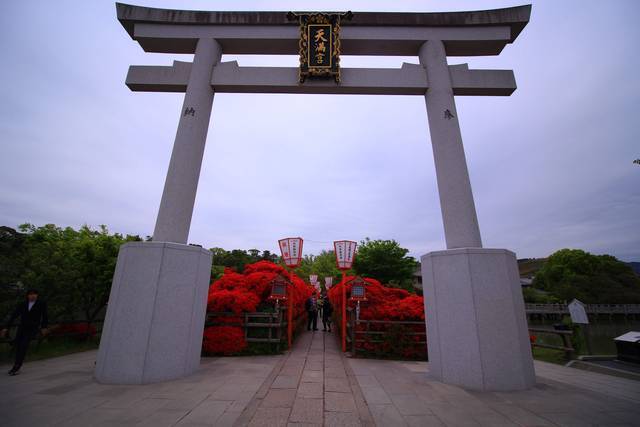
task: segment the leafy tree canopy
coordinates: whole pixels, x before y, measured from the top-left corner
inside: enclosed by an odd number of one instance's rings
[[[640,303],[640,279],[634,272],[630,266],[609,255],[594,255],[584,251],[575,249],[562,249],[551,255],[535,276],[533,283],[534,287],[543,290],[562,301],[569,301],[576,298],[585,303]]]
[[[333,283],[336,284],[340,280],[341,274],[336,265],[335,252],[323,250],[319,255],[306,255],[303,257],[301,265],[296,270],[296,274],[304,280],[309,282],[309,276],[313,274],[318,275],[318,281],[324,286],[324,277],[333,277]]]
[[[228,251],[222,248],[216,247],[209,249],[212,253],[212,281],[222,276],[225,267],[233,269],[238,272],[243,272],[245,265],[254,263],[263,260],[269,261],[275,263],[280,258],[276,255],[267,250],[261,252],[256,249],[245,250],[235,249]]]
[[[138,241],[142,239],[138,236],[124,236],[120,234],[110,234],[106,227],[102,225],[97,231],[85,225],[78,230],[69,227],[63,228],[50,224],[40,227],[29,224],[22,224],[17,231],[4,226],[0,232],[0,286],[3,291],[2,297],[1,314],[6,316],[18,299],[23,297],[23,291],[27,288],[36,288],[49,304],[52,318],[56,320],[73,319],[94,320],[107,304],[119,247],[127,241]]]
[[[403,288],[410,291],[414,291],[412,282],[414,273],[418,265],[417,261],[412,257],[408,256],[408,250],[402,247],[394,240],[371,240],[368,238],[361,242],[358,248],[354,264],[354,270],[359,275],[373,278],[387,285]]]

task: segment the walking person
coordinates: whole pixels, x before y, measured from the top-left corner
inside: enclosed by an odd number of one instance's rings
[[[313,326],[313,331],[317,331],[317,325],[318,305],[316,296],[315,294],[308,298],[305,304],[305,309],[307,312],[308,317],[307,328],[308,331],[311,330],[311,326]]]
[[[25,358],[30,341],[35,338],[39,331],[46,336],[48,323],[46,302],[38,299],[38,291],[34,289],[27,290],[26,300],[18,304],[10,318],[5,328],[0,331],[0,337],[4,337],[12,326],[15,319],[20,317],[20,324],[17,330],[16,336],[13,342],[15,350],[15,362],[8,374],[13,376],[18,374]]]
[[[323,310],[322,314],[323,330],[326,331],[331,332],[331,323],[332,319],[333,307],[329,299],[325,296],[323,303]]]

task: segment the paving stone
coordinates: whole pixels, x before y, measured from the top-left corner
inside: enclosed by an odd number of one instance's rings
[[[323,384],[320,382],[302,382],[299,386],[297,392],[297,397],[302,398],[323,398]]]
[[[321,371],[304,371],[302,375],[301,382],[315,382],[322,383],[323,381],[323,372]]]
[[[434,415],[409,415],[404,417],[404,419],[409,426],[414,427],[443,427],[446,425],[441,421]]]
[[[392,403],[389,397],[385,391],[381,388],[377,387],[361,387],[361,389],[366,401],[369,405],[388,404]]]
[[[251,427],[272,427],[287,426],[288,421],[291,409],[289,408],[258,408],[258,409],[248,425]]]
[[[224,413],[226,409],[230,406],[230,402],[228,401],[206,400],[188,413],[188,415],[181,419],[179,424],[211,424]]]
[[[290,421],[294,422],[315,423],[322,419],[323,413],[323,399],[312,399],[296,398],[290,417]]]
[[[417,395],[413,394],[390,394],[389,396],[392,402],[398,410],[402,415],[433,415],[433,413]]]
[[[304,368],[305,370],[316,371],[323,371],[323,364],[320,360],[320,362],[311,362],[311,361],[306,363]]]
[[[429,408],[435,416],[436,416],[447,425],[451,425],[463,427],[470,426],[476,427],[482,425],[472,417],[470,413],[466,412],[462,406],[446,403],[442,404],[438,403],[429,406]]]
[[[400,426],[407,426],[408,424],[394,405],[390,404],[370,404],[369,407],[371,414],[377,426],[391,427]]]
[[[296,376],[284,375],[278,375],[271,386],[271,388],[293,388],[293,389],[297,388],[300,379]]]
[[[156,427],[173,426],[189,412],[186,410],[172,410],[160,409],[147,416],[137,425],[143,427]]]
[[[357,413],[349,412],[325,412],[324,425],[327,427],[358,427],[362,425],[359,418]]]
[[[374,375],[355,375],[356,378],[361,387],[381,387],[380,383],[378,381]],[[351,365],[352,367],[353,369],[353,365]]]
[[[351,393],[326,392],[324,393],[325,403],[325,411],[342,412],[352,412],[357,413],[357,410],[354,399]]]
[[[516,426],[521,425],[515,423],[505,416],[499,413],[495,412],[487,412],[477,413],[470,411],[475,421],[477,421],[480,425],[488,427],[494,427],[492,426],[501,427],[503,426],[508,427]]]
[[[265,397],[262,401],[260,406],[273,408],[278,407],[292,407],[296,396],[296,389],[270,389]]]
[[[346,378],[325,378],[325,391],[332,392],[336,392],[351,393],[351,388],[349,382]]]
[[[346,374],[344,368],[341,366],[328,366],[330,367],[326,367],[324,373],[325,373],[325,377],[330,378],[346,378]]]
[[[233,427],[240,416],[241,412],[226,410],[220,417],[215,420],[215,427]]]

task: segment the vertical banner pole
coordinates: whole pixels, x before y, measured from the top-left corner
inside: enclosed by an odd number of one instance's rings
[[[341,327],[342,331],[342,351],[346,353],[346,324],[347,320],[346,315],[346,285],[345,281],[346,277],[346,271],[342,269],[342,323]]]
[[[293,298],[292,291],[291,287],[293,286],[292,282],[288,287],[289,287],[289,293],[288,316],[288,345],[290,350],[292,346],[292,342],[293,324],[292,326],[293,318]]]

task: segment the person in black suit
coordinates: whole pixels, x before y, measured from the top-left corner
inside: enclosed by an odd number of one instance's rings
[[[1,331],[0,336],[5,336],[16,318],[20,317],[20,322],[14,342],[15,352],[16,350],[14,367],[7,373],[12,376],[18,374],[25,358],[30,341],[35,338],[39,331],[46,336],[48,323],[46,302],[38,300],[38,291],[34,289],[27,290],[26,300],[18,305],[7,323],[6,328]]]
[[[322,319],[324,330],[325,331],[331,332],[331,318],[333,311],[333,307],[328,297],[325,296],[323,304]]]
[[[307,326],[307,330],[311,330],[312,325],[313,327],[313,331],[317,331],[317,322],[318,308],[317,299],[315,295],[310,296],[305,303],[305,309],[307,312],[308,319]]]

